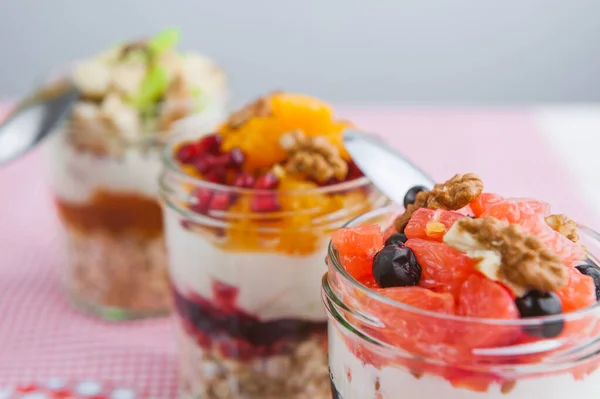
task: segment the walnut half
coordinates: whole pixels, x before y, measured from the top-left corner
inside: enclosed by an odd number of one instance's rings
[[[232,113],[226,122],[227,127],[232,130],[239,129],[246,123],[253,118],[257,117],[267,117],[272,114],[272,110],[270,100],[270,94],[259,98],[242,108]]]
[[[301,131],[297,130],[285,134],[280,137],[280,145],[288,153],[288,159],[285,165],[287,171],[294,174],[298,173],[306,175],[321,183],[326,182],[331,179],[343,180],[346,176],[348,171],[347,163],[340,156],[339,149],[325,138],[321,136],[312,137],[308,137]]]
[[[483,182],[475,173],[468,173],[466,174],[457,174],[449,180],[444,183],[436,184],[432,190],[427,191],[423,191],[417,194],[415,203],[408,205],[404,213],[396,219],[395,224],[397,231],[402,231],[415,211],[420,208],[455,210],[462,208],[478,197],[483,190]]]
[[[544,292],[552,292],[560,289],[566,285],[568,281],[567,271],[560,258],[546,247],[538,238],[522,231],[518,225],[502,222],[492,217],[487,217],[480,219],[464,218],[456,222],[446,234],[444,240],[447,244],[461,251],[466,252],[468,256],[477,261],[476,268],[490,279],[501,282],[512,290],[518,297],[531,290],[538,290]]]

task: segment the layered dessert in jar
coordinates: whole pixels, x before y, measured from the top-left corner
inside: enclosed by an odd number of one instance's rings
[[[563,214],[552,214],[548,203],[532,199],[510,198],[484,192],[482,181],[474,174],[459,175],[430,189],[415,187],[406,194],[404,210],[388,208],[363,215],[333,234],[328,259],[328,272],[323,278],[323,297],[329,316],[329,358],[334,399],[437,398],[455,399],[498,398],[528,399],[532,397],[593,399],[600,397],[600,273],[597,256],[600,252],[599,234],[577,224]]]
[[[193,141],[176,139],[165,151],[165,170],[161,178],[170,272],[178,317],[181,328],[179,388],[181,398],[308,399],[330,398],[331,394],[327,362],[326,317],[320,298],[320,279],[325,269],[323,262],[330,233],[355,216],[386,204],[387,200],[361,173],[342,146],[342,132],[349,124],[334,117],[331,107],[320,100],[303,95],[277,92],[258,99],[230,116],[216,133]]]
[[[50,180],[59,216],[65,226],[67,255],[65,271],[66,285],[71,301],[79,307],[109,319],[135,318],[165,313],[171,308],[161,209],[158,200],[158,181],[161,165],[160,154],[167,137],[183,121],[200,132],[213,130],[221,122],[227,91],[224,74],[212,61],[196,53],[183,53],[176,50],[179,35],[176,30],[167,30],[149,39],[120,45],[90,59],[76,64],[66,78],[82,93],[67,122],[47,142]]]

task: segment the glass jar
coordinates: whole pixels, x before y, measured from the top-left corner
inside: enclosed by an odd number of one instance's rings
[[[50,186],[54,196],[57,210],[65,232],[66,260],[64,264],[64,283],[71,302],[78,308],[106,319],[117,320],[163,315],[170,311],[171,299],[163,234],[163,216],[158,200],[158,179],[161,167],[160,152],[169,133],[141,133],[134,139],[126,139],[100,124],[80,124],[69,121],[48,139],[46,146]],[[187,130],[193,125],[196,133],[209,132],[216,128],[222,119],[222,111],[214,107],[183,121]]]
[[[505,398],[528,399],[534,397],[558,399],[594,399],[600,396],[600,305],[561,315],[512,320],[479,319],[440,314],[415,308],[389,299],[361,285],[349,275],[341,264],[337,252],[330,245],[327,259],[328,269],[322,280],[322,292],[329,319],[329,360],[334,399],[394,398],[405,397],[413,399],[443,398],[448,399]],[[349,223],[350,227],[373,224],[388,228],[399,211],[394,209],[384,208],[363,215]],[[586,228],[580,227],[581,242],[586,246],[593,260],[600,252],[600,235]],[[520,345],[511,344],[518,339]]]
[[[165,167],[161,179],[161,198],[163,203],[170,272],[180,330],[179,339],[179,386],[181,398],[208,399],[224,398],[265,399],[330,399],[331,393],[327,363],[326,316],[321,303],[319,282],[324,271],[323,260],[329,233],[357,215],[386,204],[388,200],[364,177],[336,185],[306,190],[275,191],[271,190],[243,189],[203,181],[183,173],[172,157],[174,144],[166,147],[164,158]]]

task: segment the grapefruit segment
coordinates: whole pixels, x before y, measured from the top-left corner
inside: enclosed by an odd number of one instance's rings
[[[570,264],[586,258],[586,254],[584,248],[578,244],[571,241],[566,237],[552,229],[546,222],[543,215],[534,215],[523,218],[519,224],[522,230],[539,238],[547,247],[561,258],[565,264]]]
[[[450,293],[456,298],[461,285],[469,275],[476,272],[474,268],[474,261],[465,254],[441,242],[428,241],[414,237],[406,242],[406,246],[412,249],[422,269],[422,275],[419,284],[422,287],[427,288],[440,293]]]
[[[519,312],[512,297],[506,289],[500,285],[479,274],[471,274],[460,287],[457,309],[457,314],[467,317],[502,319],[519,319]],[[464,346],[471,348],[480,348],[507,345],[517,340],[521,333],[519,328],[515,326],[509,326],[487,325],[483,323],[469,322],[458,326],[460,339]]]
[[[369,256],[373,257],[383,246],[383,234],[380,227],[376,225],[368,225],[352,228],[342,228],[332,233],[332,241],[334,248],[338,250],[341,254],[359,256]]]
[[[438,357],[436,351],[440,344],[448,341],[449,325],[445,320],[436,318],[430,315],[423,315],[416,309],[406,309],[393,305],[389,305],[376,300],[369,299],[364,308],[377,318],[379,323],[385,326],[376,334],[383,340],[395,346],[401,347],[411,353]],[[453,296],[446,293],[437,293],[421,287],[392,287],[394,288],[376,289],[376,292],[393,300],[416,308],[443,314],[454,314],[455,304]]]
[[[364,255],[349,255],[340,253],[340,260],[342,264],[346,269],[355,279],[360,281],[366,278],[372,274],[372,259],[374,258]]]
[[[492,205],[501,201],[505,198],[497,194],[489,193],[481,193],[476,199],[472,201],[469,205],[475,216],[479,217],[486,209]]]
[[[447,314],[454,314],[454,299],[450,294],[436,293],[421,287],[393,287],[391,288],[380,288],[376,290],[376,292],[393,300],[421,309],[431,311]]]
[[[480,217],[484,217],[491,216],[503,221],[510,223],[520,223],[525,218],[530,216],[539,215],[547,216],[550,211],[550,207],[548,203],[532,199],[506,199],[501,201],[491,204],[480,214]]]
[[[438,209],[434,210],[425,208],[421,208],[414,212],[405,228],[404,232],[408,238],[417,238],[436,241],[442,241],[445,234],[452,226],[456,221],[465,217],[462,213]]]
[[[595,287],[593,279],[586,275],[581,274],[577,269],[570,267],[569,266],[568,271],[569,280],[566,286],[556,292],[561,300],[563,309],[563,313],[570,312],[590,306],[596,303]]]
[[[339,252],[339,256],[342,264],[353,277],[358,280],[371,274],[372,262],[373,257],[383,246],[383,234],[379,226],[375,225],[368,225],[354,228],[343,228],[332,233],[332,242],[335,249]]]

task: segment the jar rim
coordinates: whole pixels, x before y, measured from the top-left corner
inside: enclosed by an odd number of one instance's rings
[[[341,263],[337,251],[330,240],[328,246],[328,257],[333,265],[335,272],[342,276],[343,284],[348,284],[360,293],[388,306],[420,315],[446,321],[469,323],[474,323],[497,326],[513,326],[524,327],[562,321],[571,321],[595,314],[600,316],[600,302],[586,308],[563,314],[515,319],[502,319],[471,317],[446,314],[418,308],[389,298],[363,285],[350,275]],[[355,227],[366,220],[392,213],[396,214],[404,210],[396,205],[390,205],[360,215],[346,223],[342,228]],[[584,234],[592,238],[600,243],[600,234],[593,230],[582,225],[578,225],[578,229]],[[323,284],[327,283],[328,278],[323,278]]]
[[[235,187],[223,184],[210,182],[190,175],[184,172],[182,168],[178,165],[173,155],[175,146],[187,140],[191,140],[199,138],[184,132],[180,132],[170,136],[163,148],[161,158],[166,171],[172,173],[178,178],[185,183],[191,184],[195,187],[242,195],[261,194],[296,195],[300,195],[304,196],[313,194],[315,195],[332,194],[344,191],[357,189],[372,184],[370,180],[365,176],[352,180],[325,186],[301,190],[256,189]]]

